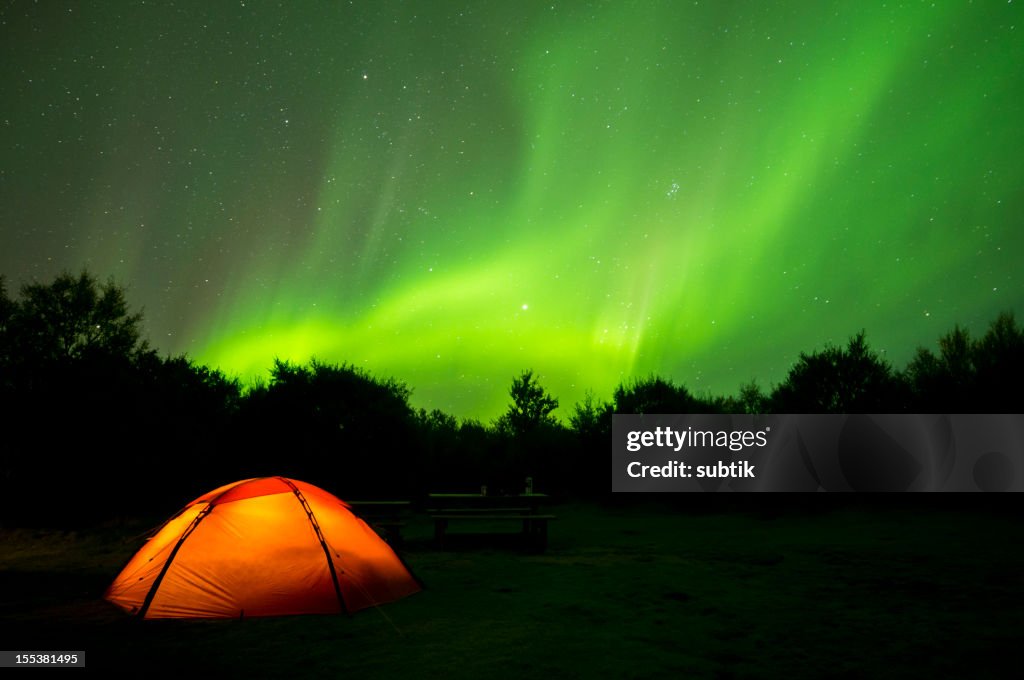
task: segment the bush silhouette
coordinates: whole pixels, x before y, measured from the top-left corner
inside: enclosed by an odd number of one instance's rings
[[[306,366],[275,359],[269,383],[252,388],[241,402],[238,426],[250,460],[248,474],[287,474],[329,487],[347,495],[386,493],[406,495],[412,493],[419,475],[414,412],[408,402],[410,391],[404,384],[392,379],[378,379],[359,368],[348,364],[327,364],[313,358]]]

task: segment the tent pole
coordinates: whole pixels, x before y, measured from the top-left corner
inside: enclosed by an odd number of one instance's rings
[[[201,521],[212,511],[216,503],[223,495],[237,486],[236,484],[225,490],[215,498],[208,501],[206,506],[192,521],[183,533],[165,562],[161,570],[150,589],[137,615],[140,618],[144,618],[151,604],[162,581],[169,569],[175,557],[185,541],[198,526]]]
[[[145,618],[145,615],[149,608],[162,581],[169,569],[175,557],[185,541],[191,534],[202,520],[212,511],[213,506],[211,502],[195,517],[177,542],[171,553],[165,561],[163,567],[149,590],[145,599],[137,614],[138,618]]]
[[[341,611],[348,613],[348,609],[341,591],[337,574],[333,562],[330,551],[324,539],[319,525],[311,508],[302,493],[292,481],[283,477],[277,477],[283,482],[290,487],[303,508],[324,552],[334,587]]]

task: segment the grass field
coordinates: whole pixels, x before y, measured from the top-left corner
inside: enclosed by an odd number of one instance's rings
[[[896,503],[875,499],[810,511],[700,511],[655,504],[613,507],[580,504],[555,507],[548,552],[530,555],[500,541],[463,540],[445,553],[430,547],[428,520],[418,517],[408,529],[404,558],[427,587],[420,595],[351,616],[311,616],[233,621],[135,621],[101,599],[102,592],[140,543],[124,539],[142,531],[144,524],[128,524],[76,531],[0,529],[0,649],[85,649],[88,669],[164,676],[203,672],[259,677],[730,677],[992,677],[1017,664],[1024,607],[1024,551],[1019,512],[938,509],[921,494]]]

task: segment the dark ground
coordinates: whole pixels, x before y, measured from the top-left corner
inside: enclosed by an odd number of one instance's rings
[[[711,510],[688,498],[686,508],[650,503],[629,508],[579,504],[555,507],[548,552],[527,555],[505,540],[461,540],[447,553],[431,548],[428,519],[418,516],[408,528],[404,558],[427,587],[420,595],[351,616],[311,616],[235,621],[134,621],[100,598],[103,591],[141,542],[124,540],[145,530],[144,521],[76,531],[0,529],[0,650],[86,650],[88,669],[151,676],[221,673],[254,677],[710,677],[1002,677],[1016,665],[1024,635],[1024,552],[1020,505],[1012,495],[983,507],[977,496],[943,496],[941,504],[929,496],[867,497],[822,508],[821,494],[800,502],[804,510],[779,510],[773,495],[759,494],[746,510]]]

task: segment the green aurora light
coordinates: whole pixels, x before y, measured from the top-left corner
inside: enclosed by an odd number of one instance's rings
[[[5,230],[0,263],[13,280],[81,266],[130,282],[156,346],[244,376],[265,375],[272,359],[346,361],[409,383],[415,404],[488,419],[501,411],[512,376],[531,367],[566,409],[589,389],[604,397],[622,380],[657,372],[697,390],[733,394],[742,382],[780,380],[799,352],[842,341],[860,329],[897,364],[958,321],[979,332],[1001,310],[1021,309],[1023,50],[1014,3],[545,3],[411,3],[338,9],[317,5],[200,8],[187,15],[168,8],[86,9],[81,20],[105,27],[102,34],[79,35],[66,23],[48,33],[57,58],[20,36],[41,20],[8,9],[3,94],[21,93],[4,129],[3,223],[63,227],[24,236],[17,257]],[[62,89],[104,102],[59,110],[43,123],[33,118]],[[69,185],[56,205],[45,187]],[[65,78],[47,76],[58,61]]]

